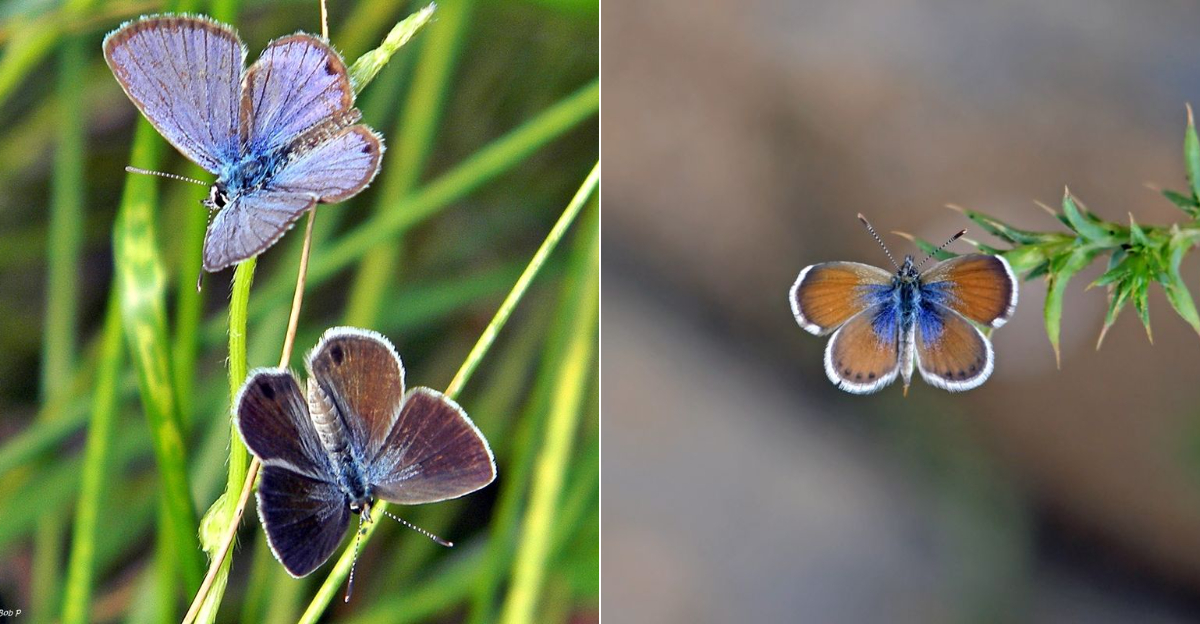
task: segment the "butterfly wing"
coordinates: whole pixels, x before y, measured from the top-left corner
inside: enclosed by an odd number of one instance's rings
[[[217,173],[221,164],[236,161],[239,153],[240,91],[246,51],[238,36],[228,27],[208,19],[186,16],[154,16],[127,23],[108,35],[102,43],[105,59],[127,95],[162,136],[184,155],[211,173]]]
[[[289,161],[269,183],[268,188],[288,193],[310,194],[324,203],[338,202],[355,195],[370,183],[379,170],[383,146],[379,136],[365,125],[354,125],[337,131],[333,136],[312,148],[303,151]]]
[[[426,388],[414,388],[405,398],[401,412],[379,454],[370,464],[368,478],[377,497],[388,501],[403,504],[422,504],[460,497],[484,487],[494,480],[496,471],[493,454],[485,438],[462,409],[453,401],[436,391]]]
[[[1018,290],[1015,275],[1010,265],[1003,257],[979,254],[967,254],[940,262],[928,271],[921,274],[922,300],[936,303],[951,309],[971,320],[990,327],[1000,327],[1011,317],[1017,304]]]
[[[278,465],[314,478],[323,479],[333,474],[329,461],[314,426],[309,417],[307,404],[296,379],[290,371],[280,368],[262,368],[251,372],[235,400],[235,423],[247,447],[266,465]]]
[[[404,395],[404,369],[401,361],[390,342],[379,333],[353,328],[339,327],[327,330],[308,357],[308,367],[311,380],[315,380],[328,399],[343,417],[352,445],[361,452],[364,460],[368,461],[378,454],[400,413]]]
[[[956,311],[934,303],[927,303],[922,305],[917,314],[915,333],[915,353],[917,366],[923,379],[931,385],[954,392],[972,389],[982,384],[992,373],[994,365],[994,354],[990,343],[982,332]]]
[[[825,369],[830,380],[841,389],[857,394],[873,393],[888,385],[895,379],[901,368],[901,346],[899,320],[894,306],[886,304],[876,304],[858,313],[840,327],[832,336],[825,351]]]
[[[802,270],[790,291],[791,306],[797,322],[806,330],[817,335],[824,335],[834,330],[867,307],[881,302],[884,295],[890,296],[893,276],[885,270],[865,264],[850,262],[830,262],[808,266]]]
[[[279,466],[267,464],[262,469],[257,495],[258,512],[269,544],[276,557],[293,577],[306,576],[326,561],[337,548],[346,532],[350,517],[349,501],[335,484],[305,476]]]
[[[286,369],[260,369],[251,373],[235,401],[235,421],[244,442],[263,464],[257,495],[258,512],[272,551],[290,574],[297,577],[306,575],[323,563],[338,546],[348,526],[350,512],[346,496],[335,483],[331,465],[308,414],[307,407],[295,377]]]
[[[272,41],[246,73],[241,95],[243,125],[242,140],[249,153],[266,153],[291,144],[301,134],[337,114],[353,108],[354,96],[343,60],[329,45],[317,37],[306,34],[297,34]]]
[[[316,199],[308,194],[258,190],[235,198],[216,214],[206,234],[203,249],[203,267],[205,271],[215,272],[259,254],[277,241],[285,232],[291,228],[299,217],[316,203]]]

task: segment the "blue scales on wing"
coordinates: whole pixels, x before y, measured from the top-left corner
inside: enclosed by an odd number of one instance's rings
[[[158,16],[131,22],[105,38],[103,46],[105,59],[126,93],[163,137],[187,157],[211,173],[218,173],[224,164],[237,161],[239,154],[240,101],[241,77],[247,52],[236,34],[226,26],[203,18],[176,16]]]

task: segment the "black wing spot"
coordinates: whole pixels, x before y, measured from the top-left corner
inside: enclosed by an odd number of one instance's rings
[[[259,382],[259,388],[263,396],[269,400],[274,400],[276,395],[274,388],[272,387],[270,383],[266,381]]]
[[[365,154],[369,154],[373,153],[374,149],[374,144],[368,141],[361,150],[361,153]]]
[[[325,72],[329,75],[335,75],[337,72],[337,68],[332,58],[326,59],[325,68]]]
[[[855,373],[855,377],[856,381],[861,381],[863,376],[861,372],[857,372],[859,373]]]
[[[331,356],[336,364],[341,364],[344,359],[344,353],[340,345],[335,344],[330,351]]]
[[[870,379],[875,379],[876,377],[876,373],[872,372],[868,375],[869,380]]]

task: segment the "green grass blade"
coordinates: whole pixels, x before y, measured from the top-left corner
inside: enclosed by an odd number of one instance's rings
[[[175,402],[174,386],[168,349],[165,298],[166,281],[155,237],[155,208],[157,201],[154,179],[149,176],[130,175],[127,179],[114,230],[114,253],[117,283],[129,352],[137,374],[142,403],[152,435],[160,475],[165,517],[163,530],[167,532],[179,567],[177,573],[190,592],[199,586],[201,565],[194,530],[196,521],[186,469],[185,446]],[[136,131],[131,159],[133,166],[153,169],[163,144],[147,121],[141,120]]]
[[[92,400],[92,414],[84,456],[80,496],[76,508],[64,600],[62,620],[65,624],[86,623],[90,618],[89,608],[96,555],[97,525],[100,510],[106,491],[105,477],[108,473],[110,445],[117,407],[119,376],[123,360],[123,340],[118,302],[115,292],[110,301],[102,336],[100,362]]]
[[[12,35],[0,56],[0,105],[4,104],[15,90],[42,60],[52,52],[62,33],[62,25],[46,15],[35,19],[23,18],[14,19],[8,26]]]
[[[226,489],[205,515],[201,528],[201,544],[210,557],[215,557],[220,549],[223,538],[231,522],[241,521],[234,515],[250,462],[248,449],[244,445],[231,417],[229,422],[230,434],[228,468]],[[257,263],[257,258],[252,258],[236,266],[229,309],[229,347],[228,372],[230,407],[227,413],[232,414],[232,401],[237,395],[248,374],[247,349],[247,313],[249,306],[250,292]],[[213,585],[206,596],[195,622],[210,623],[214,621],[225,591],[233,557],[227,555],[222,562]]]
[[[461,45],[474,0],[450,0],[439,6],[437,19],[422,42],[419,59],[408,99],[391,135],[390,163],[380,184],[381,190],[375,208],[375,214],[382,214],[389,206],[391,198],[405,197],[412,191],[424,168],[441,116],[446,89]],[[388,280],[393,277],[398,256],[395,242],[375,245],[363,259],[349,294],[346,321],[349,325],[366,327],[373,326],[378,315]]]
[[[515,284],[510,294],[501,305],[492,321],[467,357],[459,371],[446,389],[446,394],[452,397],[457,396],[493,343],[499,331],[506,323],[516,305],[524,295],[532,281],[575,219],[599,183],[600,165],[598,161],[530,261],[528,267]]]
[[[499,621],[505,624],[521,624],[535,621],[538,594],[544,582],[555,523],[555,512],[561,497],[569,460],[569,453],[580,421],[596,348],[599,299],[599,226],[598,211],[593,211],[585,229],[581,231],[581,244],[577,251],[576,279],[564,292],[562,316],[573,319],[573,326],[561,366],[558,384],[552,397],[542,446],[537,460],[529,505],[524,519],[519,551],[514,566],[512,583]]]
[[[42,404],[62,406],[69,397],[76,355],[75,336],[77,332],[78,282],[77,273],[82,243],[83,206],[84,122],[81,99],[74,96],[83,76],[86,59],[79,37],[71,37],[65,41],[60,51],[57,90],[62,105],[59,109],[58,142],[55,150],[47,250],[47,278],[40,381]],[[66,518],[56,513],[39,525],[35,537],[32,573],[30,610],[35,621],[50,621],[58,595]],[[59,418],[61,408],[41,412],[40,417]],[[75,9],[79,2],[73,2],[67,8]]]

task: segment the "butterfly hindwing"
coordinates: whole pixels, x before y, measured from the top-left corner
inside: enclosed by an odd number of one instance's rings
[[[187,157],[211,173],[217,173],[223,164],[237,160],[239,151],[240,93],[246,50],[237,35],[227,26],[200,17],[163,15],[144,18],[124,25],[106,37],[103,44],[104,57],[125,92],[162,136]]]
[[[823,335],[833,331],[865,308],[879,302],[881,294],[890,291],[893,275],[884,270],[870,265],[851,262],[829,262],[808,266],[799,274],[790,291],[790,301],[795,318],[801,327],[813,334]]]
[[[926,304],[918,312],[915,324],[914,350],[917,367],[923,379],[929,384],[952,392],[972,389],[983,383],[990,375],[994,366],[994,357],[991,344],[981,331],[954,310],[935,304]]]
[[[304,132],[337,114],[353,108],[354,96],[343,61],[338,53],[318,37],[302,33],[278,39],[270,43],[258,59],[246,72],[241,102],[244,123],[243,144],[248,151],[265,153],[290,144]]]
[[[405,398],[402,410],[381,452],[374,460],[369,479],[376,495],[381,499],[402,504],[428,503],[459,497],[482,488],[494,480],[496,471],[493,454],[486,440],[460,406],[439,392],[426,388],[414,388]]]
[[[375,332],[353,328],[338,327],[327,330],[320,341],[308,356],[309,374],[340,413],[346,424],[352,444],[361,451],[363,460],[370,463],[384,443],[399,415],[404,397],[404,369],[401,361],[390,342]]]
[[[825,352],[825,369],[830,380],[841,389],[858,394],[874,393],[892,382],[900,371],[901,342],[898,316],[894,307],[886,304],[877,304],[860,312],[842,325],[831,337]]]
[[[979,254],[967,254],[943,261],[921,274],[923,298],[945,306],[982,325],[998,328],[1010,319],[1017,305],[1018,289],[1013,269],[1003,257]]]
[[[341,130],[324,142],[301,153],[288,161],[270,183],[270,189],[286,192],[311,194],[326,203],[341,201],[355,195],[369,184],[378,172],[383,148],[381,138],[369,128],[363,125],[354,125]]]
[[[276,465],[266,464],[262,468],[256,500],[261,523],[265,530],[268,542],[276,557],[293,577],[306,576],[326,561],[339,545],[349,524],[350,510],[346,496],[335,484],[305,476]]]

